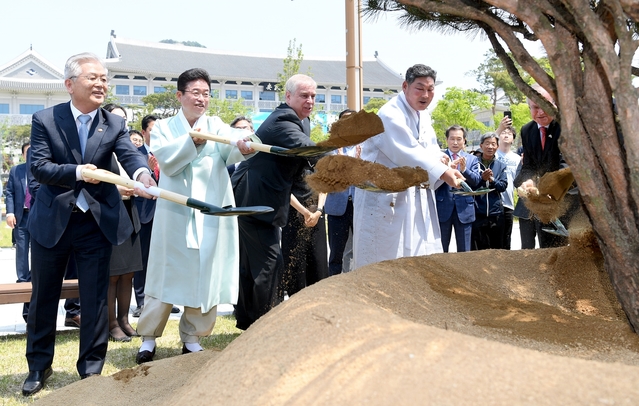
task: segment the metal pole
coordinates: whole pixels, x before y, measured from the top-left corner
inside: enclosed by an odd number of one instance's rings
[[[346,72],[347,94],[347,108],[358,111],[362,108],[363,104],[362,84],[363,80],[362,57],[361,18],[360,10],[361,8],[361,0],[345,0],[346,18]]]

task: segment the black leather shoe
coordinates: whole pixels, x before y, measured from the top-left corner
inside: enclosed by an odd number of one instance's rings
[[[172,306],[171,313],[174,314],[180,313],[180,309],[178,307],[174,306]]]
[[[185,344],[183,344],[182,353],[182,354],[186,354],[194,352],[192,351],[191,351],[187,348]],[[199,351],[195,351],[198,352],[203,351],[201,350]]]
[[[142,351],[137,353],[136,358],[136,364],[140,364],[153,361],[153,357],[154,357],[156,351],[154,347],[153,351]]]
[[[98,376],[101,374],[97,373],[88,373],[81,376],[81,378],[82,380],[88,378],[92,376]]]
[[[65,320],[64,326],[67,327],[73,327],[80,328],[81,320],[81,315],[77,315],[72,317],[67,317]]]
[[[143,307],[141,306],[137,306],[133,311],[132,313],[132,317],[139,318],[141,315],[141,311],[142,313]]]
[[[25,396],[30,396],[40,391],[43,387],[47,379],[51,376],[53,372],[51,366],[49,368],[43,371],[30,371],[27,377],[24,382],[22,389],[22,394]]]

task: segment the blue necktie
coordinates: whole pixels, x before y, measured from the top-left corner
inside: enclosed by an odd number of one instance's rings
[[[90,115],[83,114],[78,117],[78,119],[81,123],[78,134],[79,134],[79,138],[82,156],[84,159],[84,155],[89,132],[87,124],[91,117]],[[82,191],[81,191],[76,201],[76,206],[80,208],[85,213],[89,208],[88,203]]]
[[[78,119],[81,123],[79,130],[79,138],[82,156],[84,159],[84,155],[89,132],[87,124],[92,117],[89,115],[83,114],[78,117]]]

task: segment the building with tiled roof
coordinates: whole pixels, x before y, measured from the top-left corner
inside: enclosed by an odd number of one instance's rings
[[[270,112],[280,103],[275,87],[278,81],[278,74],[283,71],[283,57],[224,53],[202,48],[182,45],[140,41],[119,38],[112,32],[107,51],[107,65],[109,69],[110,84],[115,87],[115,94],[123,104],[140,104],[143,97],[151,93],[163,91],[163,85],[176,84],[179,74],[188,69],[196,67],[207,69],[212,79],[212,89],[220,99],[242,100],[256,112]],[[303,59],[299,73],[310,73],[318,85],[317,103],[324,106],[323,110],[337,112],[346,108],[346,64],[344,60],[327,60]],[[372,97],[388,99],[401,90],[403,78],[389,68],[379,59],[363,62],[363,90],[364,104]]]
[[[212,90],[220,99],[241,100],[257,114],[261,112],[267,114],[280,104],[279,96],[275,90],[279,74],[283,71],[283,57],[225,53],[203,48],[119,38],[112,32],[107,46],[106,59],[112,91],[122,105],[141,105],[144,96],[166,90],[163,86],[170,84],[176,85],[178,76],[187,69],[197,67],[207,69],[212,79]],[[55,67],[35,51],[31,49],[0,67],[0,121],[10,125],[30,124],[32,114],[37,111],[70,100],[64,85],[63,67]],[[310,73],[318,84],[318,89],[316,101],[318,109],[328,112],[339,112],[347,107],[346,94],[346,64],[344,60],[326,60],[306,59],[301,63],[300,73]],[[389,68],[380,59],[363,62],[363,95],[364,105],[372,97],[388,99],[401,90],[403,77]]]

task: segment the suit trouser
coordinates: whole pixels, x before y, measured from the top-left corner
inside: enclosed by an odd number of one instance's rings
[[[523,218],[519,218],[519,227],[521,243],[521,249],[535,249],[536,244],[535,239],[537,232],[537,227],[535,223],[535,220]]]
[[[27,343],[26,356],[30,370],[43,370],[51,366],[54,354],[57,312],[62,283],[70,256],[74,254],[78,268],[79,293],[82,299],[82,320],[80,330],[80,343],[79,356],[76,366],[80,375],[101,373],[106,356],[108,340],[108,319],[107,296],[109,277],[109,267],[112,245],[106,238],[90,213],[77,213],[73,212],[63,234],[57,244],[51,248],[47,248],[32,239],[32,280],[33,288],[27,326]]]
[[[142,307],[144,304],[144,291],[150,247],[151,236],[153,223],[153,219],[148,223],[142,224],[137,238],[140,238],[142,257],[143,269],[134,273],[134,281],[133,279],[136,303],[138,307]]]
[[[29,212],[26,208],[20,222],[15,228],[15,232],[16,256],[15,255],[16,266],[17,282],[29,282],[31,279],[29,261],[29,255],[30,235],[27,226]]]
[[[283,259],[280,246],[281,236],[280,228],[271,224],[256,220],[240,217],[238,221],[240,242],[240,285],[238,301],[236,309],[237,328],[245,330],[254,322],[280,302],[276,293],[279,279],[283,271]]]
[[[456,206],[453,205],[453,210],[449,219],[443,222],[439,222],[440,226],[442,247],[445,253],[449,252],[449,247],[453,229],[454,227],[457,248],[457,252],[466,252],[471,250],[472,222],[465,224],[460,221],[457,211]]]
[[[503,249],[511,250],[511,239],[513,224],[513,213],[514,209],[504,207],[504,221],[503,248]]]
[[[199,337],[205,337],[210,335],[214,328],[217,314],[217,306],[213,307],[208,313],[202,313],[201,308],[196,308],[184,306],[184,311],[180,319],[179,328],[180,338],[183,343],[199,343]],[[144,310],[141,315],[136,330],[143,338],[143,340],[162,336],[164,330],[172,310],[173,304],[163,302],[153,296],[145,295]]]
[[[352,199],[349,198],[345,212],[342,216],[338,216],[328,215],[328,237],[330,250],[329,265],[329,275],[333,276],[343,272],[343,263],[344,253],[349,237],[349,232],[352,233],[353,227],[353,204]]]

